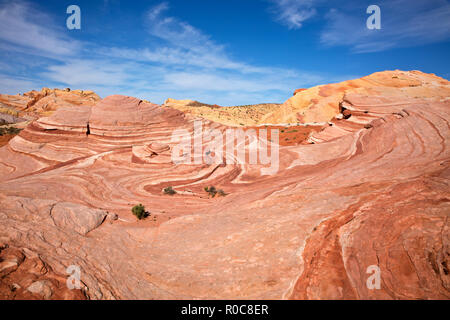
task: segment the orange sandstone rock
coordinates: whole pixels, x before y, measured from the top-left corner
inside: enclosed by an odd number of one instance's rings
[[[284,121],[300,115],[306,120],[328,121],[320,129],[312,130],[302,144],[284,144],[280,148],[278,173],[271,175],[261,175],[261,165],[239,164],[176,164],[169,160],[173,146],[171,135],[178,128],[192,133],[195,114],[123,96],[110,96],[92,106],[60,107],[50,116],[36,120],[0,150],[0,241],[20,250],[0,268],[12,275],[23,265],[21,250],[34,251],[51,270],[52,278],[33,277],[16,289],[42,299],[57,297],[59,278],[70,264],[82,268],[83,295],[93,299],[450,299],[449,223],[450,135],[450,105],[447,82],[440,78],[418,72],[395,71],[377,74],[357,80],[309,89],[298,93],[285,105],[287,117],[271,114],[273,120]],[[371,265],[380,269],[380,288],[372,291],[367,285]],[[137,221],[129,209],[141,202],[151,214],[146,220]],[[204,191],[205,185],[222,189],[229,195],[210,199]],[[55,208],[79,208],[64,214],[61,223],[53,220]],[[13,278],[6,287],[0,280],[1,297],[12,298]],[[89,214],[98,211],[119,217],[106,223]],[[228,126],[205,120],[202,126],[225,131]],[[170,185],[178,193],[170,197],[160,191]],[[27,275],[36,269],[24,264],[23,271]],[[91,128],[91,135],[85,135],[87,121]],[[81,296],[60,294],[66,298],[73,299]]]
[[[300,89],[295,90],[293,95],[295,96],[297,93],[307,90],[307,89],[302,88]]]

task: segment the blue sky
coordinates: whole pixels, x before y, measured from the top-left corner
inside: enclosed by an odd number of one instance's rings
[[[191,99],[222,105],[231,105],[286,101],[295,89],[361,77],[377,71],[398,69],[407,70],[419,70],[450,78],[450,2],[446,0],[373,0],[369,1],[305,0],[195,0],[140,1],[102,0],[78,1],[72,0],[12,1],[0,0],[0,93],[14,94],[44,87],[54,87],[93,90],[103,97],[112,94],[122,94],[147,99],[156,103],[163,103],[166,98]],[[81,30],[68,30],[66,26],[67,6],[77,4],[81,10]],[[377,4],[381,10],[381,30],[366,29],[367,6]]]

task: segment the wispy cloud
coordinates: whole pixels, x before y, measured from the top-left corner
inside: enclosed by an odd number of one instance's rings
[[[45,56],[55,58],[61,56],[69,56],[75,54],[80,48],[80,42],[71,40],[58,31],[58,27],[52,23],[51,17],[36,9],[33,4],[22,2],[14,2],[12,3],[4,3],[0,8],[0,39],[6,42],[2,44],[4,49],[9,44],[9,48],[14,48],[19,51],[24,50],[31,50]]]
[[[103,86],[119,86],[133,79],[133,74],[127,72],[132,70],[129,64],[123,63],[118,64],[100,60],[77,60],[79,59],[62,64],[56,64],[49,66],[45,72],[41,73],[41,75],[55,82],[68,84],[73,87],[88,86],[96,86],[100,84]]]
[[[446,0],[378,0],[374,2],[360,1],[345,2],[332,0],[327,1],[317,0],[266,0],[273,4],[270,8],[275,20],[291,29],[300,29],[307,20],[313,17],[319,21],[324,21],[324,26],[320,34],[320,43],[326,47],[343,46],[350,47],[354,53],[378,52],[400,47],[410,47],[429,44],[444,41],[450,39],[450,2]],[[366,21],[369,16],[365,11],[370,4],[377,4],[381,9],[381,30],[369,30],[366,26]]]
[[[238,70],[245,73],[250,72],[259,72],[263,73],[268,70],[262,67],[254,66],[233,59],[225,52],[225,46],[214,42],[211,37],[187,22],[168,15],[169,5],[167,2],[163,2],[148,10],[147,15],[147,26],[149,34],[165,41],[165,45],[152,50],[146,49],[136,50],[132,50],[121,48],[115,48],[111,53],[124,58],[137,57],[141,60],[156,62],[167,64],[186,64],[186,65],[212,69],[223,69]]]
[[[229,75],[226,79],[219,75],[198,72],[194,73],[180,72],[174,72],[165,75],[164,77],[165,81],[172,84],[178,88],[192,90],[201,90],[205,88],[214,91],[236,91],[241,90],[247,92],[256,92],[268,90],[282,90],[286,89],[282,86],[287,83],[281,82],[276,82],[273,84],[265,80],[259,80],[252,77],[250,79],[246,79],[238,75]]]
[[[360,6],[352,10],[331,9],[326,16],[327,24],[321,35],[321,43],[327,46],[350,46],[354,52],[360,53],[381,51],[398,47],[409,47],[428,44],[443,41],[450,39],[450,3],[445,0],[431,0],[427,1],[415,0],[381,0],[377,2],[381,10],[381,22],[382,28],[378,30],[370,30],[366,28],[367,15],[364,7]]]
[[[166,15],[166,13],[169,9],[169,5],[167,2],[163,2],[151,8],[147,13],[148,23],[148,29],[149,33],[174,45],[195,51],[199,51],[210,50],[214,52],[220,52],[223,50],[223,46],[218,45],[211,40],[209,36],[204,33],[187,22],[183,21],[171,16]]]
[[[317,4],[318,0],[269,0],[272,4],[271,8],[270,8],[275,19],[275,20],[291,29],[298,29],[302,27],[304,21],[305,21],[316,15],[317,11],[314,6]]]
[[[10,93],[22,92],[34,85],[66,87],[94,90],[102,96],[119,93],[147,99],[160,104],[167,98],[187,98],[224,105],[245,104],[260,102],[281,102],[291,95],[292,90],[325,82],[330,75],[285,68],[255,65],[233,58],[227,51],[225,45],[217,43],[207,34],[187,22],[170,15],[170,8],[167,2],[163,2],[149,9],[142,17],[148,22],[144,25],[149,36],[146,47],[130,43],[127,47],[116,45],[102,46],[86,41],[73,41],[67,37],[67,31],[59,29],[52,23],[52,17],[41,13],[36,6],[23,2],[16,2],[13,6],[9,5],[0,7],[0,30],[1,47],[0,52],[3,56],[7,55],[10,62],[7,66],[0,64],[0,90],[6,90]],[[20,74],[13,70],[23,70]],[[28,80],[31,74],[34,81]]]
[[[30,91],[37,88],[38,83],[30,79],[18,77],[17,76],[13,77],[5,76],[7,75],[1,75],[0,73],[0,93],[22,93]]]

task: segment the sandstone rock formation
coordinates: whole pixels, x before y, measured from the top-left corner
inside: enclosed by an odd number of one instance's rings
[[[73,90],[67,89],[64,90],[44,88],[40,91],[34,91],[27,92],[22,95],[10,95],[0,94],[0,114],[3,113],[2,108],[11,110],[22,116],[26,116],[30,119],[35,119],[41,116],[51,114],[60,107],[77,106],[91,106],[101,99],[100,97],[92,91]]]
[[[301,144],[281,144],[277,174],[263,174],[259,164],[177,164],[169,160],[173,148],[172,133],[182,128],[191,134],[198,114],[175,107],[158,105],[125,96],[110,96],[91,106],[61,106],[52,115],[35,120],[0,150],[0,242],[17,251],[0,269],[0,292],[4,298],[14,298],[14,290],[47,298],[134,299],[450,299],[450,203],[449,198],[450,158],[450,120],[449,81],[417,72],[394,71],[377,74],[355,81],[309,89],[298,93],[283,105],[285,117],[266,112],[265,120],[326,121],[319,129],[309,131]],[[34,252],[51,271],[48,277],[36,277],[25,283],[16,282],[12,272],[22,259],[23,252]],[[83,290],[66,292],[61,285],[69,265],[80,266]],[[366,286],[370,266],[380,267],[381,289],[371,290]],[[209,120],[223,109],[212,108],[203,123],[204,129],[227,130],[227,125]],[[141,202],[151,214],[146,220],[137,221],[129,209]],[[225,190],[228,196],[211,198],[203,191],[206,185]],[[161,190],[169,186],[178,192],[167,196]],[[25,265],[22,272],[26,274],[34,269]],[[312,98],[309,104],[301,104],[307,97]],[[91,134],[85,135],[89,122]],[[106,218],[118,214],[118,219]]]
[[[252,126],[264,124],[261,120],[265,115],[278,109],[281,105],[273,103],[240,106],[220,107],[216,105],[210,105],[191,100],[178,100],[169,98],[165,102],[163,106],[173,108],[192,115],[200,117],[229,126]]]
[[[0,244],[0,300],[10,299],[30,300],[67,299],[85,300],[86,298],[81,289],[69,290],[66,284],[66,277],[55,274],[49,265],[36,253],[28,249],[20,249]]]
[[[101,225],[107,215],[107,213],[101,210],[92,209],[78,204],[61,202],[54,205],[50,213],[54,223],[59,228],[74,231],[82,235],[86,235],[87,233]]]
[[[11,125],[17,128],[22,129],[27,126],[30,122],[37,119],[42,116],[50,116],[54,111],[60,107],[85,106],[91,106],[101,99],[94,92],[90,91],[74,90],[72,91],[68,88],[64,90],[43,88],[41,91],[31,91],[23,94],[11,95],[0,94],[0,130]],[[6,144],[15,135],[8,134],[6,135],[0,135],[0,147]]]
[[[264,116],[262,120],[268,123],[283,123],[298,122],[305,123],[330,121],[339,111],[338,106],[345,94],[352,93],[356,93],[367,96],[377,96],[394,97],[400,100],[405,97],[425,99],[444,99],[449,97],[450,93],[448,85],[448,81],[432,74],[426,74],[419,71],[414,71],[406,72],[397,70],[395,71],[387,71],[375,73],[360,79],[346,81],[339,83],[318,86],[296,93],[282,105],[280,109],[272,112]]]
[[[307,90],[308,89],[302,88],[298,89],[295,90],[293,95],[295,96],[297,93]]]

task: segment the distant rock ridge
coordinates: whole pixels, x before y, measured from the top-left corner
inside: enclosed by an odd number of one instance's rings
[[[0,105],[11,108],[21,115],[34,119],[44,115],[49,115],[58,108],[64,106],[91,106],[101,99],[100,97],[92,91],[75,90],[65,89],[54,89],[44,88],[40,91],[33,90],[20,95],[10,95],[0,94]]]
[[[405,95],[411,98],[440,100],[450,97],[450,86],[448,81],[433,74],[428,74],[418,71],[406,71],[395,70],[374,73],[363,78],[318,86],[306,89],[299,89],[294,92],[294,96],[290,98],[282,104],[266,104],[222,108],[219,113],[208,105],[191,100],[183,100],[167,99],[164,105],[217,122],[228,125],[237,126],[242,124],[249,126],[265,124],[308,123],[319,123],[331,121],[340,112],[339,107],[340,102],[346,94],[355,93],[366,95],[386,95],[400,98]]]
[[[266,123],[275,123],[280,122],[289,123],[302,122],[300,123],[319,122],[324,122],[332,120],[340,112],[339,103],[346,94],[355,93],[368,96],[373,95],[391,96],[399,99],[405,96],[412,98],[423,99],[430,99],[439,100],[444,98],[450,96],[450,86],[448,81],[433,74],[428,74],[417,71],[404,71],[397,70],[391,71],[378,72],[362,78],[337,83],[318,86],[297,92],[280,107],[280,109],[266,115],[263,118]]]

